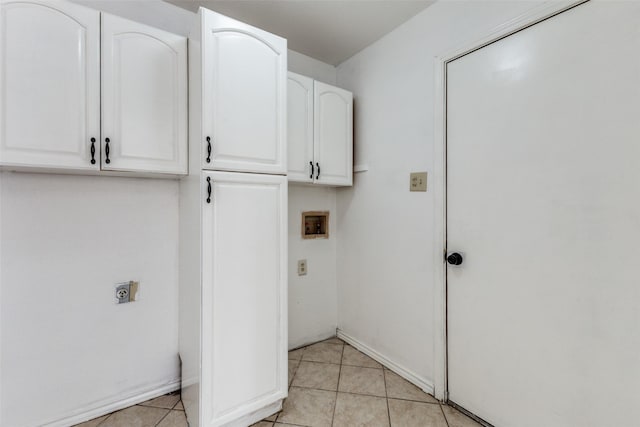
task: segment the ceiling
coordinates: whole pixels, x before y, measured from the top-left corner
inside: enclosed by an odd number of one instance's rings
[[[288,48],[333,65],[337,65],[380,38],[434,2],[433,0],[346,0],[342,1],[330,0],[164,0],[195,13],[201,6],[263,29],[288,39]]]

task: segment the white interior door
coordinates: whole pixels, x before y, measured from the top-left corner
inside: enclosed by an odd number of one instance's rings
[[[316,168],[315,175],[315,183],[330,185],[352,185],[353,177],[353,96],[351,92],[314,80],[314,160]]]
[[[201,402],[204,420],[203,427],[214,427],[233,422],[237,425],[243,424],[238,420],[285,397],[287,392],[287,298],[286,294],[287,272],[286,232],[287,228],[287,180],[285,176],[215,172],[203,173],[203,194],[206,198],[210,187],[210,202],[203,202],[202,376],[202,397]]]
[[[100,15],[98,11],[66,2],[22,0],[0,2],[0,128],[0,165],[33,166],[54,168],[99,169],[100,112],[100,44]],[[92,137],[95,150],[95,163],[91,163]]]
[[[287,44],[286,40],[267,32],[213,12],[205,11],[203,15],[203,133],[203,168],[207,169],[282,174],[286,174],[286,124]],[[210,138],[211,156],[208,152],[206,137]]]
[[[313,101],[314,97],[313,90],[314,82],[312,78],[289,72],[288,76],[287,105],[287,145],[288,179],[291,181],[311,183],[314,177],[313,152]]]
[[[137,171],[183,174],[187,172],[187,43],[186,38],[118,17],[103,13],[102,20],[102,125],[103,139],[102,168],[106,170]],[[105,155],[109,138],[109,156]]]
[[[459,266],[448,266],[448,381],[449,399],[498,427],[636,426],[640,419],[640,294],[638,252],[640,237],[640,119],[640,30],[640,2],[601,2],[593,1],[574,8],[449,63],[447,73],[447,243],[449,252],[461,252],[465,261]]]

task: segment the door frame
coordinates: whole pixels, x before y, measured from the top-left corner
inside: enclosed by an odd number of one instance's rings
[[[447,148],[447,135],[446,131],[447,115],[447,107],[446,76],[448,63],[470,53],[591,0],[563,0],[561,1],[547,1],[540,5],[491,30],[482,37],[474,40],[460,47],[437,56],[434,61],[435,71],[434,166],[434,203],[435,207],[434,222],[435,237],[434,248],[434,340],[434,395],[438,400],[446,402],[448,398],[447,330],[447,281],[445,255],[447,251]]]

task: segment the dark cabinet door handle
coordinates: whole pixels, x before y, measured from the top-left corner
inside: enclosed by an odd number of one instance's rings
[[[449,264],[454,266],[461,265],[463,262],[463,258],[461,254],[453,252],[446,259]]]
[[[212,190],[211,183],[211,178],[209,177],[207,177],[207,190],[208,196],[206,200],[207,203],[211,203],[211,194]]]
[[[209,163],[211,162],[211,154],[212,150],[211,139],[208,135],[206,138],[207,144],[207,155],[206,162]]]
[[[110,162],[111,162],[109,158],[110,150],[109,144],[110,142],[110,138],[105,138],[106,145],[105,146],[105,153],[106,157],[105,162],[106,164],[110,164]]]
[[[316,162],[317,171],[316,180],[319,179],[320,173],[320,167],[318,162]]]
[[[312,161],[308,162],[310,163],[311,169],[310,179],[313,179],[314,171],[314,166]]]
[[[95,156],[95,145],[96,139],[92,137],[90,141],[91,141],[90,154],[91,152],[91,164],[95,164],[96,163]]]

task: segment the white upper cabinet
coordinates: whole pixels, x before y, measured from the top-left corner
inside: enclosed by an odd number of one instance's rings
[[[290,181],[336,186],[351,186],[353,181],[353,97],[350,92],[294,73],[289,73],[288,100],[288,154],[288,177]]]
[[[208,10],[202,9],[202,126],[203,168],[207,169],[275,174],[286,174],[286,112],[287,44],[286,40],[264,31]]]
[[[99,170],[100,109],[99,52],[100,28],[100,12],[70,3],[21,0],[0,3],[0,154],[0,165]],[[91,163],[92,137],[93,141],[95,164]]]
[[[102,14],[102,170],[135,171],[182,174],[187,173],[187,43],[186,38],[108,14]]]
[[[313,182],[313,132],[313,79],[289,71],[288,75],[287,110],[287,124],[288,128],[287,141],[288,177],[290,181],[307,182]]]
[[[95,10],[64,1],[18,0],[0,0],[0,7],[0,149],[0,166],[12,169],[38,168],[53,171],[114,171],[175,174],[187,174],[187,49],[186,38],[107,14],[102,14]]]
[[[328,185],[343,185],[348,186],[352,185],[353,171],[353,98],[351,92],[316,81],[314,85],[314,159],[316,167],[316,174],[314,178],[317,183]]]

